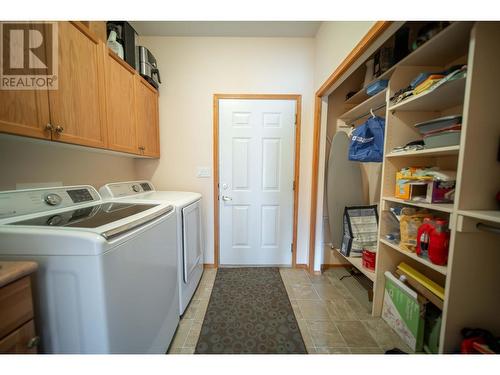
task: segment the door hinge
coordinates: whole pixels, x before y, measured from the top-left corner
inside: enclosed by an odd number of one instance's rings
[[[295,125],[297,125],[298,117],[297,112],[295,115]]]
[[[296,187],[295,179],[292,184],[292,188],[294,192]]]
[[[293,243],[291,243],[291,247],[290,247],[292,254],[293,252]]]

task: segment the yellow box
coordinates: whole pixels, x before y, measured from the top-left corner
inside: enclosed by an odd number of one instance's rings
[[[432,181],[432,177],[426,177],[414,176],[417,171],[422,169],[422,167],[410,167],[406,169],[401,170],[396,173],[396,180],[394,197],[405,200],[411,200],[415,196],[425,196],[427,187],[426,185],[426,181]],[[421,182],[421,184],[413,184],[405,183],[409,180],[414,180],[414,182]]]
[[[406,183],[401,183],[401,181],[406,179],[407,175],[401,172],[397,172],[396,174],[395,197],[400,199],[404,199],[406,200],[410,198],[410,185]]]

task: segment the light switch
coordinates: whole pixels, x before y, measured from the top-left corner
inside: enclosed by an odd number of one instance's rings
[[[207,178],[211,177],[211,168],[209,167],[197,167],[197,177],[200,178]]]

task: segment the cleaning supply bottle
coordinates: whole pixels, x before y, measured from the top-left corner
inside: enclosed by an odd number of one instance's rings
[[[423,223],[419,227],[417,233],[417,239],[416,252],[418,256],[428,259],[428,252],[430,241],[430,233],[433,229],[433,224],[431,218],[424,218]]]
[[[449,232],[447,228],[447,221],[443,219],[437,218],[434,223],[434,229],[431,233],[429,250],[428,251],[428,255],[431,262],[438,265],[446,265],[448,260],[449,238]]]
[[[448,259],[449,233],[447,229],[447,221],[443,219],[439,218],[434,219],[426,218],[423,223],[418,229],[417,236],[417,242],[416,251],[418,256],[428,259],[433,263],[437,265],[446,265]]]
[[[124,58],[124,51],[123,47],[117,40],[117,34],[116,30],[111,30],[107,41],[107,46],[114,52],[122,59]]]

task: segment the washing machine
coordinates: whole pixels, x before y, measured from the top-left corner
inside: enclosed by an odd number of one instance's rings
[[[41,353],[70,354],[163,354],[167,351],[178,324],[177,229],[175,207],[164,203],[154,202],[145,203],[136,201],[104,202],[91,185],[0,192],[0,260],[11,261],[29,260],[37,262],[39,266],[34,279],[35,323],[41,338]]]
[[[179,305],[179,315],[183,315],[197,288],[203,273],[203,260],[204,246],[201,213],[202,198],[201,194],[193,192],[171,191],[157,191],[151,182],[143,180],[113,183],[106,184],[100,188],[99,192],[104,199],[117,200],[133,200],[145,202],[160,202],[173,205],[176,209],[177,221],[178,249]]]

